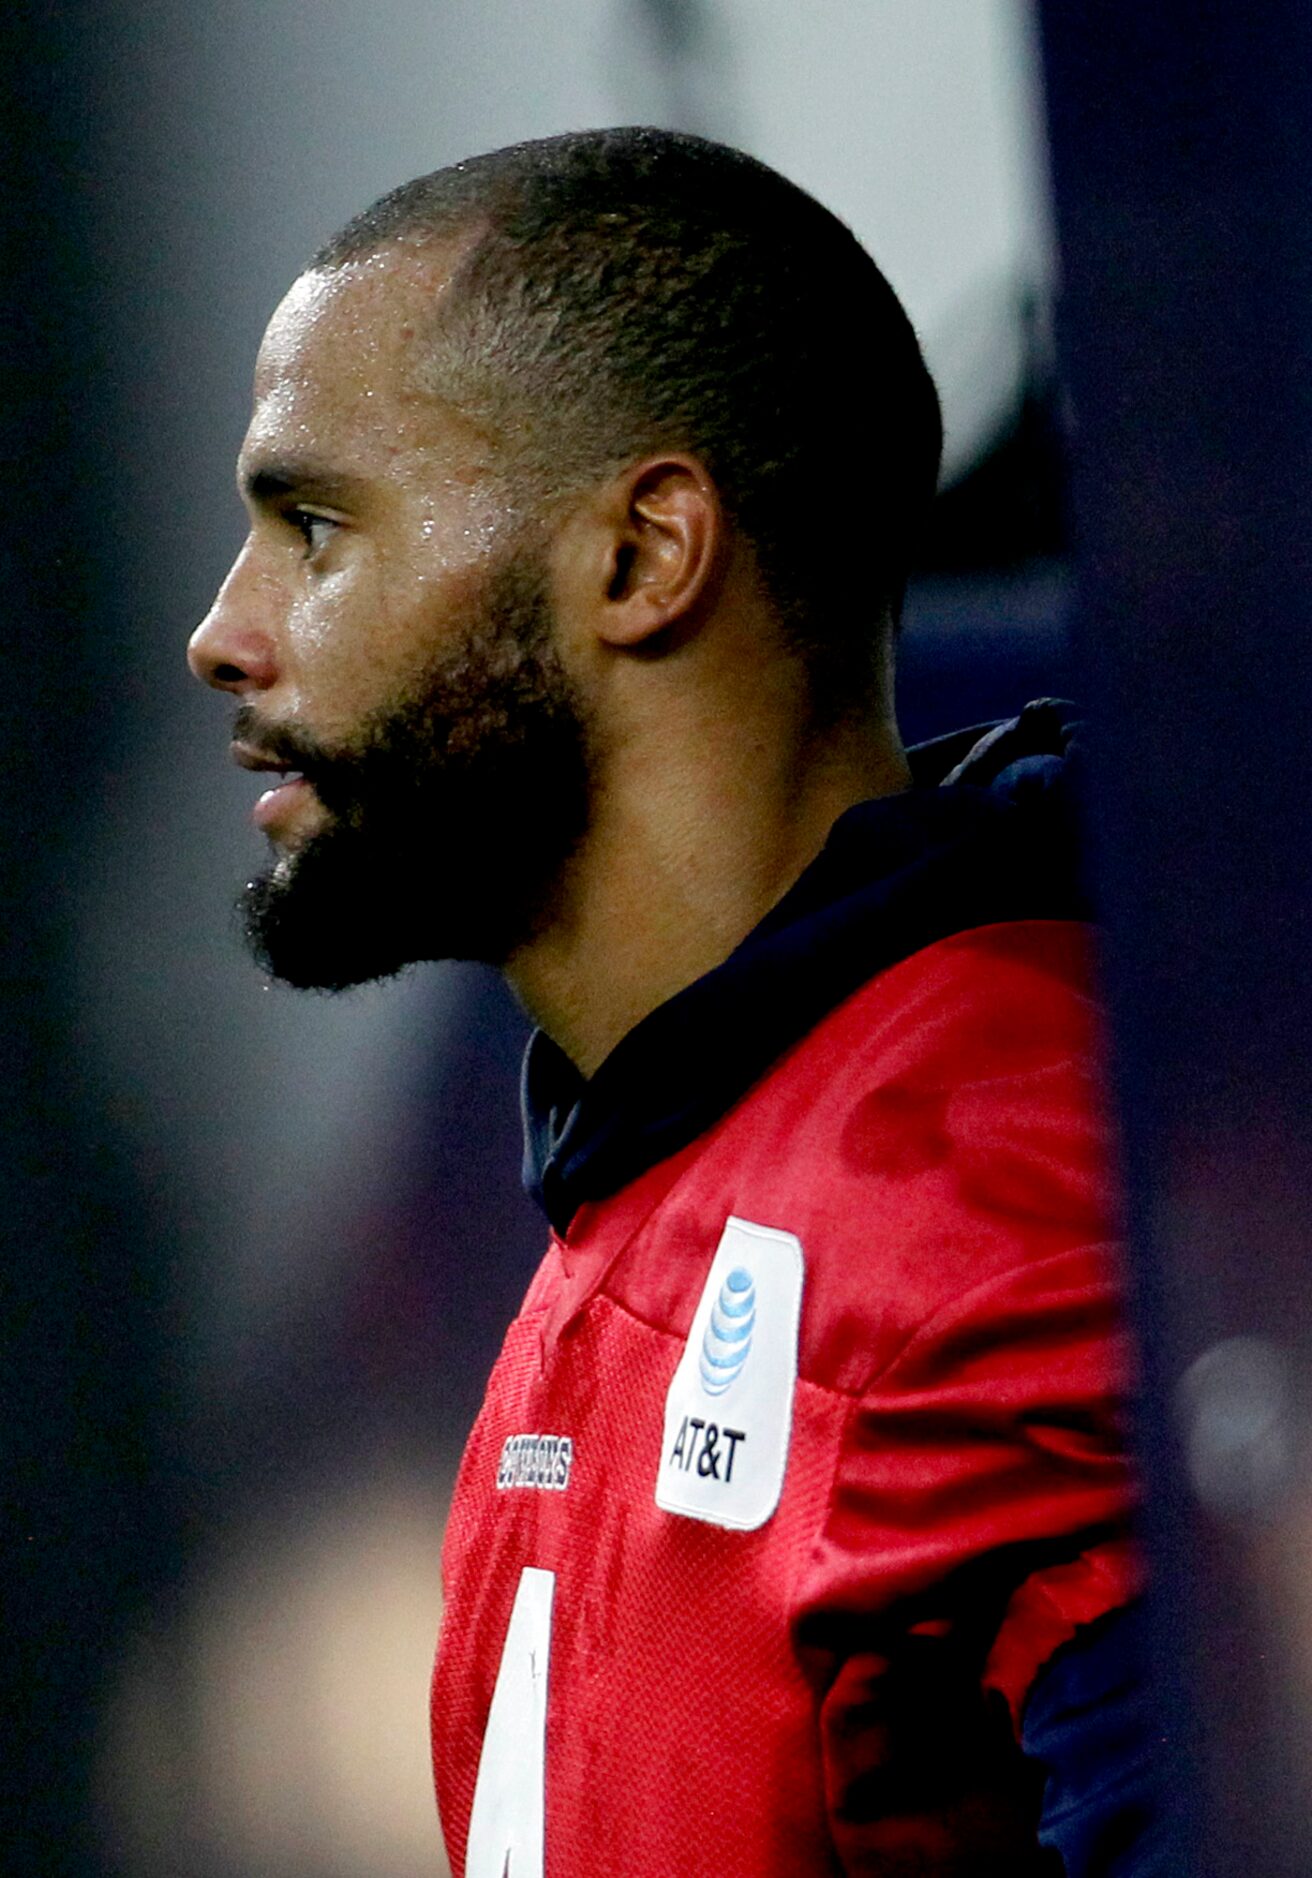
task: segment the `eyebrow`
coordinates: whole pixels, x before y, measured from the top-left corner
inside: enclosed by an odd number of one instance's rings
[[[313,494],[327,501],[347,500],[359,493],[361,486],[359,479],[330,469],[309,459],[289,459],[247,466],[239,472],[239,487],[245,499],[256,506],[270,506],[292,493]]]

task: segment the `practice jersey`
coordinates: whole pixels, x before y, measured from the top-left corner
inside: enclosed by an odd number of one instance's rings
[[[1008,1729],[1036,1672],[1076,1629],[1126,1601],[1134,1586],[1126,1533],[1131,1494],[1122,1422],[1126,1369],[1084,928],[1035,919],[958,932],[881,971],[811,1029],[705,1133],[610,1196],[584,1205],[553,1242],[504,1344],[459,1473],[444,1551],[446,1605],[432,1697],[435,1773],[448,1850],[457,1878],[579,1878],[580,1874],[781,1878],[831,1872],[1030,1871],[1035,1806]]]

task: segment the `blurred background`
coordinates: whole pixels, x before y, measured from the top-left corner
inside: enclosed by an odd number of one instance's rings
[[[426,1709],[446,1494],[487,1370],[538,1256],[544,1228],[519,1191],[517,1076],[524,1025],[496,978],[470,967],[431,968],[339,1000],[297,996],[261,982],[234,937],[229,906],[262,848],[249,823],[252,787],[226,763],[227,713],[187,676],[183,650],[244,532],[231,481],[255,351],[269,313],[314,248],[353,212],[400,180],[501,143],[583,125],[647,120],[735,142],[787,172],[851,223],[905,299],[943,394],[949,442],[939,518],[909,600],[901,684],[903,730],[912,741],[1076,686],[1123,725],[1104,745],[1105,804],[1093,830],[1114,916],[1136,905],[1135,856],[1215,902],[1225,863],[1196,844],[1181,861],[1169,810],[1113,786],[1192,746],[1215,778],[1226,741],[1252,749],[1240,715],[1218,729],[1215,686],[1168,683],[1147,652],[1184,648],[1174,613],[1118,665],[1098,662],[1124,625],[1116,569],[1138,565],[1148,613],[1183,571],[1212,508],[1242,506],[1265,479],[1260,456],[1226,456],[1258,394],[1284,397],[1283,463],[1305,455],[1303,378],[1225,382],[1182,528],[1168,454],[1212,359],[1206,322],[1152,410],[1161,456],[1120,480],[1130,389],[1160,382],[1152,344],[1098,347],[1166,304],[1184,321],[1235,246],[1198,244],[1194,295],[1153,278],[1154,257],[1200,189],[1169,120],[1130,136],[1124,75],[1145,120],[1201,87],[1215,108],[1215,149],[1240,168],[1294,86],[1308,31],[1277,7],[1248,144],[1226,135],[1225,87],[1257,69],[1253,43],[1181,42],[1120,7],[1035,13],[1019,0],[332,0],[108,0],[108,4],[11,4],[0,27],[5,87],[6,730],[1,775],[6,1017],[0,1204],[5,1230],[6,1623],[12,1816],[0,1855],[5,1871],[84,1878],[414,1878],[442,1870],[427,1764]],[[1296,1293],[1303,1224],[1298,1053],[1213,1192],[1215,1129],[1160,1142],[1174,1087],[1195,1088],[1187,1046],[1152,1083],[1154,946],[1180,942],[1199,904],[1182,886],[1165,927],[1115,921],[1109,976],[1127,1026],[1121,1047],[1145,1316],[1178,1310],[1159,1280],[1177,1245],[1255,1243],[1241,1187],[1274,1154],[1284,1183],[1263,1216]],[[1245,1469],[1244,1428],[1284,1441],[1292,1362],[1236,1307],[1148,1352],[1154,1389],[1239,1327],[1259,1355],[1191,1386],[1240,1483],[1217,1517],[1272,1532]],[[1266,578],[1256,551],[1189,602],[1233,675],[1232,597]],[[1248,280],[1249,341],[1302,291],[1301,255],[1287,244]],[[1052,331],[1058,275],[1052,173],[1067,246],[1064,359],[1093,419],[1073,454]],[[1136,176],[1158,218],[1134,223],[1130,271],[1097,215]],[[1163,1508],[1181,1504],[1188,1457],[1164,1435],[1149,1457]],[[1300,884],[1281,901],[1289,996],[1308,899]],[[1269,601],[1276,667],[1301,617],[1296,584]],[[1085,551],[1078,600],[1067,530],[1071,467]],[[1206,951],[1187,989],[1190,1022],[1215,993]],[[1305,151],[1288,129],[1282,146],[1289,203]],[[1219,1078],[1212,1119],[1252,1104]],[[1232,1030],[1246,1007],[1230,931]],[[1223,838],[1247,852],[1249,828],[1236,808]]]

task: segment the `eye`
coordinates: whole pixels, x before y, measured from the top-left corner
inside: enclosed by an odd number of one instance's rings
[[[333,519],[315,511],[300,507],[294,507],[285,511],[286,518],[292,527],[300,534],[305,546],[305,559],[310,560],[316,559],[327,546],[339,524]]]

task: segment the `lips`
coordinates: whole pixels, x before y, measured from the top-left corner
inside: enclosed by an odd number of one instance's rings
[[[230,745],[233,760],[241,767],[254,771],[271,771],[284,775],[301,774],[280,754],[267,750],[235,738]]]
[[[265,833],[276,836],[285,828],[291,817],[305,801],[313,797],[312,787],[302,775],[292,772],[283,782],[259,795],[252,812],[253,823]]]
[[[313,787],[302,772],[292,767],[280,756],[235,738],[230,746],[233,759],[240,767],[256,772],[276,774],[281,780],[259,797],[252,812],[252,820],[262,832],[275,838],[288,831],[291,820],[304,804],[313,799]]]

